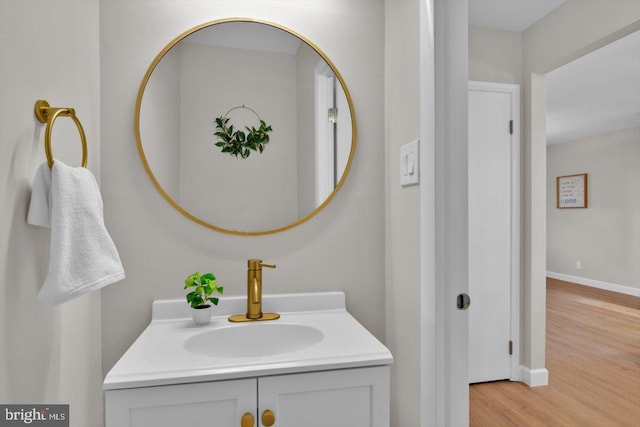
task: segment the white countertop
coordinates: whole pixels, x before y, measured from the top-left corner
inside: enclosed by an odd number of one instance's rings
[[[190,308],[184,299],[154,301],[152,321],[106,376],[102,388],[109,390],[251,377],[391,364],[393,360],[391,352],[346,311],[344,294],[340,292],[326,293],[263,295],[263,312],[280,312],[280,319],[266,322],[230,323],[227,319],[230,314],[244,313],[246,309],[246,296],[225,297],[215,309],[210,325],[196,326],[191,319]],[[222,328],[250,327],[268,323],[303,325],[315,328],[322,332],[323,340],[304,349],[274,355],[229,357],[200,355],[187,350],[184,345],[188,339],[204,332]]]

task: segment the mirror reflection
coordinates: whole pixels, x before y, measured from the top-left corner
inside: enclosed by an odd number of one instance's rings
[[[305,40],[272,24],[252,21],[225,21],[208,25],[177,40],[156,58],[142,84],[139,95],[136,122],[139,150],[148,172],[157,188],[172,205],[193,220],[220,231],[244,234],[264,234],[289,228],[310,218],[326,204],[341,185],[348,170],[355,146],[355,122],[349,95],[340,76],[328,59]],[[272,129],[262,152],[254,151],[246,158],[225,153],[216,144],[222,140],[215,134],[217,117],[226,117],[234,129],[259,128],[261,119]]]

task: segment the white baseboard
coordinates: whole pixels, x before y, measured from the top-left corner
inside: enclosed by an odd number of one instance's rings
[[[548,385],[549,379],[549,373],[547,369],[543,368],[535,369],[531,369],[525,366],[521,366],[521,381],[531,387],[545,386]]]
[[[579,284],[609,291],[640,297],[640,288],[636,288],[628,286],[611,283],[575,276],[547,271],[546,273],[547,277]]]

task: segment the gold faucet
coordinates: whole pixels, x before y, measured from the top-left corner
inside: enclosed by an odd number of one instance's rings
[[[262,267],[272,268],[276,268],[276,264],[268,264],[264,263],[259,259],[248,259],[247,291],[247,310],[246,314],[238,314],[230,316],[228,320],[231,322],[239,322],[276,320],[281,316],[277,313],[262,313]]]

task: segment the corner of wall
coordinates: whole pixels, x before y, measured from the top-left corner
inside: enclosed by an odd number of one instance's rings
[[[521,381],[531,387],[545,386],[549,384],[549,374],[548,370],[544,368],[534,369],[525,366],[521,366]]]

